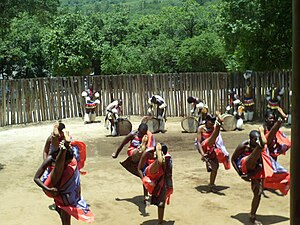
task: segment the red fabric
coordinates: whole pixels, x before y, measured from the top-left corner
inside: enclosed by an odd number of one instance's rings
[[[156,181],[164,175],[164,171],[162,166],[160,165],[157,172],[153,174],[152,174],[150,170],[153,165],[156,162],[154,162],[148,166],[145,171],[145,175],[142,180],[143,184],[150,194],[153,194],[153,191],[156,185]],[[158,193],[157,193],[158,195],[160,194]]]
[[[216,148],[214,150],[215,152],[219,163],[223,163],[225,170],[229,170],[231,167],[230,160],[229,162],[229,157],[225,157],[227,156],[220,150],[222,149]]]
[[[250,177],[253,179],[260,179],[268,177],[272,177],[274,173],[271,163],[270,157],[267,153],[265,147],[262,151],[261,155],[262,157],[262,165],[263,165],[261,170],[260,170],[252,176]],[[247,171],[246,162],[247,157],[249,157],[249,155],[244,157],[241,160],[241,169],[244,175],[245,174],[249,174],[247,173],[252,171]]]
[[[84,142],[80,141],[73,141],[72,140],[71,145],[76,146],[78,146],[79,150],[80,160],[81,161],[77,162],[78,169],[81,174],[84,175],[88,172],[80,170],[84,167],[86,159],[86,144]]]
[[[147,148],[151,147],[155,147],[153,146],[154,140],[153,134],[149,131],[147,131],[148,142],[147,143]],[[137,147],[132,145],[132,143],[130,143],[130,145],[127,150],[127,154],[128,156],[132,156],[133,152],[137,149]],[[138,137],[137,135],[133,138],[136,140],[139,142],[140,142],[141,145],[142,142],[142,138],[144,137]]]
[[[74,217],[78,220],[80,220],[84,222],[91,223],[94,221],[94,217],[93,213],[89,210],[88,212],[84,212],[82,208],[70,205],[65,205],[61,195],[55,196],[49,196],[50,194],[46,192],[45,192],[47,196],[54,198],[55,202],[55,203],[58,207],[66,212],[70,215]],[[75,158],[73,158],[71,162],[67,165],[65,166],[59,187],[61,187],[69,181],[69,180],[74,174],[77,167],[77,162]],[[49,187],[53,187],[51,180],[51,173],[46,180],[45,185]]]
[[[205,140],[201,142],[201,145],[203,150],[205,154],[208,154],[208,157],[212,159],[216,157],[217,157],[219,163],[223,163],[225,169],[227,170],[231,168],[231,163],[230,165],[229,157],[225,157],[227,156],[221,151],[221,149],[215,147],[215,145],[209,147],[208,143],[208,139],[206,138]],[[208,138],[211,134],[209,133],[205,133]],[[207,134],[208,134],[210,135],[208,136]]]
[[[288,192],[290,188],[290,174],[287,172],[283,173],[274,173],[272,177],[269,177],[264,180],[264,187],[267,188],[273,189],[275,190],[279,190],[283,195],[287,195]]]

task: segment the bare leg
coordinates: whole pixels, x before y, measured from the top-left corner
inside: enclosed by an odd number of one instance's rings
[[[164,212],[165,207],[163,206],[158,206],[158,224],[161,225],[163,224]]]
[[[210,185],[214,185],[215,183],[215,181],[217,174],[219,166],[219,164],[217,158],[216,158],[212,160],[210,160],[210,161],[212,168],[212,170],[210,174]]]
[[[60,215],[62,223],[62,225],[71,225],[71,217],[68,213],[63,210],[60,210]]]
[[[60,122],[56,121],[53,126],[53,130],[51,138],[51,143],[53,147],[55,150],[58,149],[59,145],[59,140],[60,134],[58,130],[59,123]]]
[[[219,134],[220,130],[221,124],[217,123],[211,135],[208,139],[208,146],[210,146],[214,145]]]
[[[51,182],[54,187],[56,187],[58,184],[62,176],[65,164],[65,161],[66,151],[68,151],[70,147],[70,139],[68,131],[64,131],[65,139],[65,140],[60,143],[59,147],[59,151],[58,155],[56,159],[55,166],[51,174]]]
[[[144,185],[143,186],[144,198],[144,202],[146,205],[147,206],[151,205],[150,204],[150,198],[148,194],[148,192]]]
[[[254,195],[252,200],[251,207],[250,218],[250,222],[254,223],[255,224],[262,224],[260,221],[256,220],[256,213],[260,203],[262,191],[262,183],[263,183],[261,179],[252,179],[251,182],[251,187]]]

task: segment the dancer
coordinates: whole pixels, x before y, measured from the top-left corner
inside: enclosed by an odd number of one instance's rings
[[[269,152],[266,145],[268,141],[264,135],[264,130],[262,126],[257,130],[252,130],[249,134],[250,139],[245,141],[238,145],[233,154],[231,160],[233,166],[241,178],[247,181],[251,181],[251,187],[253,194],[249,221],[255,224],[263,224],[256,219],[256,213],[260,203],[262,192],[263,194],[263,187],[266,187],[263,180],[268,180],[267,184],[271,187],[280,190],[283,194],[287,194],[289,187],[289,175],[287,171],[283,172],[282,167],[278,164],[270,157]]]
[[[172,169],[172,158],[170,154],[166,145],[162,143],[158,143],[155,147],[148,148],[143,153],[140,160],[138,165],[138,169],[139,175],[142,180],[144,186],[148,191],[151,195],[151,204],[158,206],[158,225],[163,224],[164,211],[165,207],[165,203],[170,204],[170,197],[173,192]]]
[[[275,159],[273,160],[277,161],[277,157],[281,154],[285,155],[287,150],[289,150],[291,146],[291,142],[287,137],[280,129],[281,125],[285,122],[287,121],[288,117],[283,111],[281,107],[278,106],[276,110],[277,110],[278,113],[276,113],[272,111],[268,111],[266,112],[264,128],[264,133],[268,141],[267,145],[270,152],[270,155]],[[277,114],[281,117],[277,118]]]
[[[208,114],[204,125],[202,125],[198,128],[197,137],[195,141],[195,145],[198,151],[201,155],[201,160],[206,162],[207,172],[210,172],[209,191],[216,192],[217,190],[215,186],[215,182],[219,165],[219,163],[223,163],[226,170],[230,169],[229,153],[227,151],[223,142],[222,138],[220,134],[220,129],[222,120],[219,116],[219,112],[216,112],[217,118],[214,115]]]
[[[128,157],[125,161],[121,162],[121,165],[128,171],[134,175],[138,177],[139,177],[139,174],[137,169],[140,158],[145,149],[148,148],[155,146],[155,141],[154,137],[150,131],[149,132],[148,127],[146,124],[142,123],[139,126],[137,131],[134,131],[128,134],[124,139],[115,152],[112,153],[112,158],[117,158],[124,146],[130,142],[130,145],[128,146],[127,153]],[[148,202],[149,198],[147,190],[143,187],[144,193],[144,198],[146,205]]]
[[[79,176],[80,176],[79,172],[77,168],[77,162],[71,149],[70,143],[70,139],[66,130],[64,133],[65,139],[59,143],[57,151],[58,153],[55,159],[55,163],[52,170],[50,174],[44,182],[41,179],[42,176],[47,168],[52,165],[53,158],[49,157],[45,160],[44,160],[42,164],[38,169],[34,177],[34,180],[37,185],[42,188],[46,195],[54,199],[56,207],[56,209],[60,216],[63,225],[71,225],[71,216],[72,216],[79,220],[90,223],[94,221],[94,215],[93,215],[84,199],[81,196],[80,180]],[[57,144],[59,139],[58,135],[52,137],[52,143]]]

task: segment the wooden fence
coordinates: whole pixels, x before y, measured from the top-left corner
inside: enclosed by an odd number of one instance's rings
[[[8,80],[0,80],[0,126],[31,123],[43,121],[77,117],[81,117],[84,112],[84,100],[80,93],[84,90],[84,79],[87,79],[89,84],[93,84],[93,88],[100,93],[100,97],[101,103],[97,109],[96,113],[101,116],[105,114],[105,107],[114,99],[119,98],[123,99],[123,105],[124,115],[145,115],[147,112],[147,100],[154,94],[159,94],[165,99],[168,105],[167,112],[167,116],[182,116],[189,115],[191,107],[186,100],[188,96],[196,96],[205,99],[212,113],[217,110],[224,112],[225,108],[228,103],[227,94],[228,89],[233,89],[242,98],[245,88],[245,81],[242,73],[219,73],[187,73],[143,75],[123,75],[76,77],[42,78],[34,79]],[[277,86],[286,88],[281,105],[286,112],[290,112],[291,98],[289,86],[291,88],[291,72],[267,72],[265,73],[253,73],[251,80],[254,89],[255,111],[255,119],[262,119],[266,108],[265,92],[273,83]]]

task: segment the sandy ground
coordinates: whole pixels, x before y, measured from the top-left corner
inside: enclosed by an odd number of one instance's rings
[[[204,163],[200,161],[200,157],[194,148],[193,141],[195,137],[195,133],[183,133],[180,124],[181,118],[169,118],[166,125],[168,132],[163,134],[155,134],[155,138],[159,141],[167,143],[173,158],[173,170],[174,192],[171,198],[171,204],[165,208],[165,225],[221,225],[248,224],[248,216],[252,195],[249,183],[242,180],[232,168],[226,172],[221,164],[216,182],[219,192],[215,193],[207,193],[207,187],[209,175],[206,171]],[[85,141],[87,145],[87,159],[85,168],[87,175],[81,176],[82,194],[88,203],[96,218],[94,224],[109,225],[153,225],[157,223],[157,210],[156,206],[145,207],[142,201],[142,185],[140,180],[127,172],[119,163],[126,158],[126,149],[125,147],[117,159],[112,159],[111,154],[120,144],[124,137],[109,137],[103,125],[104,117],[98,117],[103,122],[85,125],[81,118],[71,119],[63,121],[71,133],[74,139]],[[33,177],[37,169],[42,162],[42,151],[45,141],[52,129],[52,122],[38,124],[0,128],[0,193],[1,198],[0,211],[0,225],[55,225],[60,224],[59,216],[53,209],[53,200],[47,197],[33,181]],[[278,194],[266,191],[267,197],[263,197],[258,211],[258,218],[265,224],[289,224],[289,194],[284,197]],[[244,131],[221,132],[228,151],[232,153],[237,144],[246,139],[250,130],[258,128],[258,124],[246,124]],[[279,162],[289,170],[289,165],[290,153],[279,158]],[[138,128],[141,117],[130,117],[134,129]],[[283,131],[290,137],[290,128],[283,127]],[[84,224],[72,218],[72,224]]]

